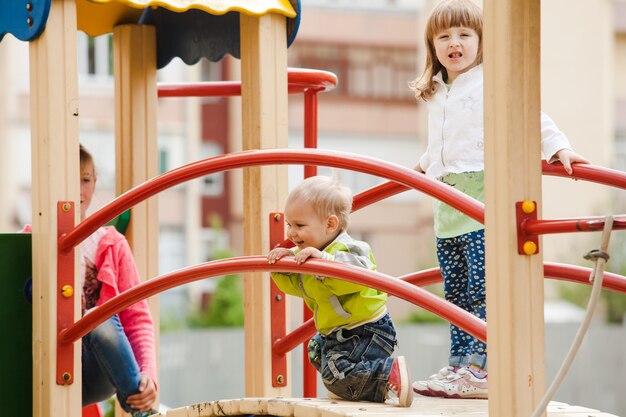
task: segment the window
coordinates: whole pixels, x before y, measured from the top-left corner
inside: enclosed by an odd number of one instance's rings
[[[405,101],[414,102],[414,97],[407,84],[416,77],[417,53],[416,49],[408,47],[374,46],[365,46],[303,42],[293,46],[290,50],[290,66],[317,69],[333,72],[337,76],[339,81],[336,89],[327,94],[331,95],[357,99]]]
[[[96,37],[90,37],[79,31],[77,38],[78,71],[81,78],[93,81],[112,81],[113,73],[113,46],[112,35],[108,34]]]

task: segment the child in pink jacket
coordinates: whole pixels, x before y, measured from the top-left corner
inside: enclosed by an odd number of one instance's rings
[[[122,408],[134,417],[142,417],[152,414],[157,394],[156,359],[153,323],[147,303],[144,299],[107,320],[82,338],[82,400],[83,406],[105,400],[116,394]],[[139,284],[139,276],[127,239],[112,226],[106,226],[98,229],[79,246],[81,251],[82,305],[83,315],[115,296]],[[96,174],[92,156],[81,145],[80,151],[81,185],[80,200],[81,206],[81,222],[85,218],[95,190]],[[26,226],[23,232],[31,232],[30,226]]]

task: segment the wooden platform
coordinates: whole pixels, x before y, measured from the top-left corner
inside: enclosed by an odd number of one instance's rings
[[[158,415],[164,417],[202,417],[252,415],[265,415],[287,417],[387,417],[401,416],[432,417],[450,416],[461,417],[488,417],[488,400],[468,400],[433,398],[416,396],[411,408],[401,408],[397,406],[397,400],[391,400],[384,404],[361,402],[354,402],[322,398],[318,399],[286,398],[249,398],[213,401],[170,410]],[[583,407],[570,405],[552,401],[548,407],[548,417],[619,417],[614,415]]]

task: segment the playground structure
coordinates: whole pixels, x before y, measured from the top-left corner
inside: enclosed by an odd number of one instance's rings
[[[485,3],[486,27],[493,31],[484,55],[493,54],[493,62],[486,58],[487,88],[491,88],[493,101],[486,102],[499,124],[488,125],[487,135],[512,137],[487,149],[487,168],[510,175],[499,175],[487,184],[487,204],[496,208],[484,217],[481,205],[461,195],[451,196],[415,172],[376,160],[317,151],[300,152],[286,149],[286,97],[288,90],[286,59],[286,17],[295,16],[283,1],[280,13],[268,7],[261,13],[240,8],[243,112],[244,120],[244,152],[199,162],[156,177],[156,132],[155,33],[146,25],[123,25],[115,27],[116,57],[117,130],[116,135],[121,197],[74,228],[78,185],[78,147],[76,90],[72,54],[75,43],[70,28],[75,27],[75,2],[67,0],[52,1],[45,31],[31,43],[33,138],[33,339],[40,355],[49,359],[34,364],[34,416],[79,416],[79,350],[75,342],[93,324],[138,299],[146,298],[174,285],[230,271],[245,271],[246,316],[261,319],[246,321],[246,360],[250,363],[245,395],[252,397],[290,397],[288,385],[281,382],[273,367],[272,355],[283,354],[311,333],[310,326],[276,342],[274,329],[269,329],[272,296],[268,278],[261,272],[272,270],[258,255],[264,254],[280,235],[264,217],[276,211],[286,195],[285,171],[264,165],[298,163],[311,167],[324,164],[376,173],[393,181],[366,195],[375,200],[407,187],[425,190],[486,223],[488,236],[488,268],[511,278],[492,287],[489,306],[498,312],[489,323],[489,333],[503,336],[489,340],[492,357],[490,415],[529,415],[544,390],[542,323],[539,316],[543,277],[540,250],[518,255],[519,230],[510,228],[516,203],[533,200],[536,204],[525,220],[524,237],[534,240],[539,233],[574,231],[577,225],[588,231],[601,230],[604,221],[596,218],[546,223],[536,219],[542,202],[538,182],[541,170],[537,154],[538,144],[530,140],[538,125],[533,116],[519,120],[518,114],[539,114],[536,93],[525,91],[518,81],[520,70],[503,59],[513,48],[499,44],[509,38],[495,36],[496,31],[513,31],[527,42],[538,41],[531,24],[515,20],[515,13],[523,12],[531,21],[538,18],[535,1]],[[145,199],[179,181],[231,168],[245,168],[246,254],[253,256],[199,267],[155,279],[120,297],[97,314],[75,321],[78,299],[54,297],[65,284],[76,287],[74,246],[99,226],[133,205],[134,215],[128,232],[142,276],[156,277],[156,217],[154,200]],[[418,288],[371,273],[360,274],[321,262],[310,262],[299,268],[285,260],[273,267],[322,271],[344,279],[365,281],[436,311],[485,340],[486,326],[437,301]],[[598,167],[576,167],[575,174],[582,179],[598,180]],[[527,100],[517,100],[513,106],[496,106],[499,101],[523,91]],[[498,363],[517,363],[512,377],[499,374]],[[617,187],[625,188],[623,174],[603,171]],[[607,275],[607,282],[624,292],[623,277]],[[522,74],[523,81],[538,76],[534,65],[522,65],[529,72]],[[552,266],[554,276],[583,277],[586,273],[567,275],[560,266]],[[523,165],[519,170],[503,169],[500,160]],[[516,154],[516,158],[494,158],[502,152]],[[514,60],[537,60],[524,54],[516,54]],[[625,228],[624,221],[618,218],[613,229]],[[521,381],[520,375],[532,376],[532,384]],[[560,173],[556,167],[545,167],[553,174]],[[507,129],[507,123],[513,124],[522,129]],[[103,2],[102,8],[119,4]],[[524,326],[509,326],[516,321]]]

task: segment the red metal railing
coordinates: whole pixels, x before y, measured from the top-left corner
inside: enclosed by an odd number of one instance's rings
[[[324,71],[296,68],[288,68],[288,90],[289,94],[304,93],[304,149],[317,149],[317,133],[318,93],[333,90],[337,84],[337,77],[332,73]],[[159,84],[158,93],[159,97],[220,96],[241,96],[241,82],[236,81],[230,82],[223,82],[212,82],[185,84]],[[304,348],[302,354],[303,365],[304,397],[316,397],[316,371],[309,363],[306,348]],[[308,178],[317,174],[317,165],[304,165],[304,177]],[[303,304],[303,322],[312,317],[312,312]],[[271,282],[272,292],[285,295]]]
[[[164,98],[171,97],[228,97],[241,95],[241,81],[220,81],[216,82],[180,83],[160,83],[158,86],[158,97]],[[288,92],[291,94],[304,93],[308,91],[322,92],[334,89],[337,84],[337,78],[335,74],[326,71],[296,68],[288,68]]]
[[[301,265],[289,258],[284,258],[270,265],[265,256],[244,256],[209,262],[186,268],[148,280],[109,300],[67,328],[60,332],[59,339],[62,343],[74,342],[111,316],[137,302],[174,287],[205,278],[236,273],[255,271],[276,271],[321,274],[376,288],[418,305],[446,319],[473,334],[480,339],[486,341],[486,324],[479,318],[419,287],[378,272],[335,262],[311,259]]]
[[[591,285],[588,279],[593,269],[550,262],[544,262],[544,277],[549,278],[563,280],[587,285]],[[315,334],[316,330],[313,320],[307,320],[305,323],[293,330],[284,338],[274,344],[274,348],[281,352],[288,352],[300,343],[309,339]],[[440,268],[436,267],[398,277],[399,279],[420,287],[437,283],[442,281],[442,277],[440,273]],[[604,271],[603,288],[622,293],[626,293],[626,277]]]
[[[289,258],[284,258],[270,265],[265,256],[244,256],[208,262],[185,268],[148,280],[111,299],[60,332],[58,340],[62,343],[72,343],[115,314],[142,300],[172,288],[202,279],[230,274],[257,271],[270,272],[274,271],[321,274],[376,288],[415,304],[432,312],[467,331],[483,341],[487,340],[485,323],[466,311],[419,287],[440,281],[439,267],[396,278],[374,271],[334,262],[315,259],[311,259],[301,265]],[[547,262],[544,268],[545,276],[587,284],[591,269]],[[302,326],[273,345],[283,354],[289,351],[311,335],[309,330],[303,330]],[[605,272],[604,288],[626,293],[626,277]],[[310,328],[312,324],[304,324]]]
[[[456,208],[484,224],[484,206],[456,190],[406,168],[377,159],[347,153],[316,150],[317,144],[317,93],[334,89],[338,81],[334,74],[320,70],[288,69],[288,90],[290,94],[304,93],[304,142],[306,150],[284,150],[250,151],[216,157],[190,164],[154,178],[122,195],[59,238],[59,255],[66,254],[103,224],[140,202],[168,188],[188,180],[213,173],[241,167],[274,164],[304,164],[305,178],[316,174],[318,165],[348,169],[380,176],[391,180],[354,196],[353,211],[396,194],[413,188],[424,192]],[[292,270],[286,259],[270,267],[262,259],[243,257],[203,264],[153,279],[111,300],[89,315],[59,332],[59,343],[65,344],[73,342],[112,315],[134,303],[170,288],[195,280],[226,273],[251,271]],[[379,273],[338,265],[327,266],[324,261],[311,260],[294,272],[316,272],[375,287],[415,303],[440,315],[482,340],[486,340],[484,323],[460,309],[416,287],[417,292],[404,287],[404,280],[420,286],[442,280],[438,268],[411,274],[396,280]],[[241,96],[241,82],[234,81],[187,84],[159,84],[158,97],[221,96]],[[560,164],[549,165],[543,161],[543,174],[590,181],[626,189],[626,174],[597,166],[576,164],[572,177],[567,175]],[[526,234],[537,234],[603,230],[604,218],[592,217],[588,218],[558,220],[526,220],[522,226]],[[274,351],[283,355],[311,336],[315,330],[311,319],[273,344]],[[545,263],[545,276],[588,284],[589,269],[564,265]],[[607,272],[604,287],[626,293],[626,278]],[[305,366],[304,396],[315,396],[316,374],[311,366],[308,374]],[[613,229],[626,229],[626,216],[616,216]],[[232,265],[231,261],[242,262],[239,266]],[[291,246],[286,240],[284,246]]]
[[[441,200],[482,222],[483,218],[483,207],[481,203],[450,187],[407,168],[371,157],[333,151],[279,149],[250,151],[218,156],[189,164],[154,178],[126,192],[86,219],[70,231],[59,237],[59,251],[60,255],[72,249],[100,226],[134,205],[166,189],[188,180],[220,171],[249,166],[290,163],[295,164],[325,165],[377,175],[395,181],[374,188],[383,189],[383,194],[400,189],[395,184],[420,190]],[[313,260],[295,268],[288,260],[269,266],[264,257],[243,257],[200,265],[150,280],[104,304],[95,311],[59,332],[59,344],[69,344],[88,332],[108,317],[136,302],[170,288],[215,274],[222,275],[226,273],[256,270],[269,271],[276,270],[300,272],[315,272],[375,287],[419,305],[443,317],[481,339],[486,339],[484,323],[472,316],[468,318],[463,310],[407,283],[402,280],[423,284],[439,280],[440,276],[436,268],[407,276],[397,280],[382,274],[345,265]],[[588,269],[548,264],[547,272],[561,279],[583,282],[588,278]],[[286,352],[310,336],[312,324],[307,324],[274,343],[274,348]],[[626,292],[626,278],[607,273],[605,287]],[[355,209],[379,199],[371,188],[355,198]]]
[[[583,180],[626,190],[626,173],[619,171],[590,164],[573,164],[573,174],[569,176],[560,163],[549,164],[542,160],[542,171],[544,175],[568,178],[575,180]],[[604,217],[587,217],[585,218],[542,220],[526,220],[522,226],[527,235],[600,231],[604,228]],[[401,184],[390,181],[371,188],[354,197],[353,211],[411,189]],[[626,230],[626,215],[616,215],[614,219],[613,230]]]
[[[247,151],[219,156],[195,162],[162,174],[126,192],[67,232],[60,235],[58,241],[59,257],[67,257],[76,245],[85,239],[101,226],[131,207],[164,190],[189,180],[213,173],[242,167],[275,164],[323,165],[353,170],[390,179],[409,187],[421,190],[458,209],[479,221],[483,222],[484,211],[483,204],[455,189],[402,166],[370,157],[335,151],[322,151],[315,149],[301,150],[289,149]],[[67,364],[72,363],[65,357],[70,355],[71,349],[59,339],[57,343],[58,362]],[[64,368],[57,366],[57,380],[62,381],[64,375],[72,375],[73,369],[68,365]],[[57,279],[60,284],[63,276],[74,276],[68,271],[60,271]],[[73,322],[73,317],[59,316],[63,322]],[[65,331],[64,326],[59,326],[59,331]],[[67,378],[64,383],[71,383]],[[313,389],[309,388],[308,396]]]
[[[407,187],[417,189],[446,203],[480,222],[484,224],[484,204],[451,187],[408,168],[372,157],[345,152],[311,149],[272,149],[264,150],[245,151],[212,157],[185,165],[155,177],[122,194],[84,220],[71,231],[59,237],[59,251],[63,253],[70,250],[104,224],[131,207],[160,192],[179,184],[196,178],[214,173],[243,167],[278,164],[319,165],[352,170],[389,179]]]

